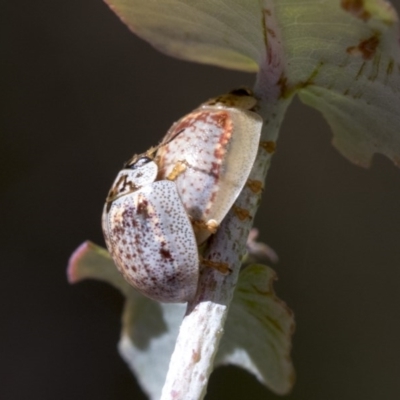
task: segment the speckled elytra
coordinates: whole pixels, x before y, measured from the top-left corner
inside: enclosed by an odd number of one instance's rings
[[[252,110],[256,106],[257,101],[250,91],[242,89],[209,100],[174,124],[166,134],[156,156],[159,171],[158,179],[168,179],[174,181],[183,204],[192,222],[198,244],[203,243],[217,228],[234,203],[246,183],[258,151],[262,124],[262,118]]]
[[[167,180],[155,181],[158,169],[156,163],[147,157],[139,157],[136,162],[120,171],[111,189],[103,211],[102,225],[107,247],[118,269],[127,281],[145,295],[156,300],[164,302],[185,302],[194,296],[197,286],[199,271],[199,259],[196,241],[191,223],[180,199],[175,183]]]
[[[197,246],[203,243],[211,234],[216,232],[220,223],[230,209],[246,183],[258,150],[262,123],[261,117],[252,110],[257,102],[248,90],[239,90],[208,101],[175,123],[167,133],[160,145],[139,156],[134,156],[117,175],[107,198],[103,213],[102,224],[107,246],[119,270],[127,281],[148,297],[165,302],[186,302],[195,295],[199,276],[199,256]],[[229,271],[229,265],[209,259],[203,263],[224,272]]]

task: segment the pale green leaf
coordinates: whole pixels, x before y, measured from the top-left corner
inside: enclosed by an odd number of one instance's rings
[[[69,283],[76,283],[85,279],[95,279],[107,282],[115,287],[125,294],[126,294],[131,287],[123,278],[121,274],[118,271],[112,259],[107,250],[89,241],[84,241],[74,252],[70,258],[67,269],[67,275]]]
[[[292,313],[281,300],[276,297],[272,287],[275,274],[272,269],[261,265],[252,265],[242,270],[225,326],[225,331],[215,365],[230,364],[238,365],[252,373],[264,384],[277,393],[287,393],[293,384],[294,373],[290,358],[290,341],[294,326]],[[90,242],[85,242],[72,254],[68,268],[68,276],[71,283],[90,278],[106,281],[121,290],[126,297],[122,320],[122,331],[119,346],[120,354],[135,375],[143,389],[151,399],[159,399],[179,329],[186,308],[185,304],[164,304],[156,302],[140,294],[123,280],[105,249]]]
[[[148,41],[159,50],[175,57],[197,62],[210,64],[233,69],[254,72],[258,69],[257,65],[264,51],[264,41],[261,5],[259,1],[232,0],[228,1],[210,0],[105,0],[113,11],[122,19],[134,33]]]
[[[395,9],[386,0],[223,0],[106,0],[110,6],[133,31],[160,50],[170,55],[188,60],[248,71],[257,71],[257,66],[269,76],[258,81],[262,93],[263,81],[273,80],[280,88],[279,97],[290,97],[297,92],[304,102],[316,108],[323,113],[334,133],[333,144],[351,161],[364,166],[369,164],[374,153],[382,153],[400,165],[400,62],[399,30],[398,19]]]
[[[145,297],[132,290],[127,298],[122,319],[122,332],[119,344],[119,352],[138,380],[142,388],[152,400],[156,400],[160,398],[162,388],[165,382],[171,356],[174,349],[179,330],[186,308],[186,304],[173,304],[159,303]]]
[[[95,279],[107,282],[120,290],[125,295],[126,300],[122,317],[122,329],[120,341],[118,346],[120,354],[135,375],[143,389],[151,399],[155,400],[159,398],[165,380],[170,358],[174,348],[176,339],[186,306],[182,304],[162,304],[149,299],[138,292],[124,280],[114,264],[107,250],[87,240],[74,252],[70,259],[67,271],[69,283],[76,283],[85,279]]]
[[[400,164],[400,60],[399,29],[396,12],[389,3],[381,0],[350,1],[352,0],[316,2],[287,0],[277,2],[276,17],[281,22],[283,39],[282,56],[286,61],[286,70],[281,78],[281,96],[287,96],[297,91],[303,101],[321,111],[334,132],[334,145],[348,158],[357,164],[368,166],[374,153],[383,153],[396,163]]]
[[[241,271],[239,280],[229,312],[225,327],[225,333],[221,341],[219,350],[216,358],[215,365],[226,364],[233,364],[246,369],[273,391],[279,394],[287,394],[294,384],[294,369],[290,358],[291,344],[291,337],[294,330],[294,322],[293,313],[281,300],[277,298],[272,287],[273,282],[276,278],[275,271],[263,265],[251,265]]]

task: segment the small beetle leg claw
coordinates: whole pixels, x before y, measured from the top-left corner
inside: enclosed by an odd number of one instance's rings
[[[213,234],[215,234],[219,226],[219,225],[216,220],[212,219],[211,219],[206,222],[206,229]]]
[[[219,226],[219,225],[216,220],[212,219],[211,219],[206,222],[205,221],[197,220],[192,221],[192,224],[195,231],[202,230],[200,229],[204,229],[206,230],[212,234],[215,234]]]
[[[228,274],[232,273],[232,269],[229,267],[228,263],[212,261],[204,258],[200,257],[200,263],[205,266],[215,269],[221,273],[224,274]]]

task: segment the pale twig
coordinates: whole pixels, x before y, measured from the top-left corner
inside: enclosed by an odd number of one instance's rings
[[[242,259],[246,250],[246,242],[260,199],[261,191],[255,194],[250,187],[246,185],[232,209],[225,218],[211,242],[205,258],[227,262],[232,270],[232,274],[224,275],[210,268],[204,268],[201,273],[198,292],[194,300],[188,304],[188,308],[180,329],[162,393],[161,400],[201,400],[205,395],[209,376],[213,369],[213,363],[224,329],[224,325],[237,281]],[[281,39],[274,15],[271,2],[266,0],[265,4],[269,6],[268,13],[264,13],[265,21],[265,41],[266,45],[265,60],[261,60],[261,69],[258,74],[255,89],[256,96],[260,99],[258,111],[264,121],[259,151],[249,178],[250,181],[263,182],[266,176],[284,115],[291,99],[281,97],[280,81],[284,73],[284,62],[282,58]],[[266,35],[272,31],[273,35]]]
[[[188,305],[188,309],[181,326],[174,352],[171,359],[166,381],[162,394],[161,400],[174,399],[197,400],[203,398],[205,394],[208,378],[213,368],[213,362],[223,330],[224,324],[237,280],[242,259],[246,249],[246,239],[250,230],[253,218],[239,219],[235,211],[235,207],[249,211],[249,216],[254,217],[259,201],[259,195],[252,192],[249,188],[245,188],[236,202],[234,209],[229,212],[211,243],[207,255],[209,259],[217,259],[228,263],[233,270],[231,274],[225,276],[211,268],[204,268],[201,274],[198,292],[195,299]],[[268,146],[261,146],[249,179],[263,181],[269,166],[272,153],[267,152]],[[273,110],[269,108],[270,112],[263,115],[271,122],[263,126],[262,143],[275,142],[281,122],[272,118]],[[275,108],[276,115],[284,115],[284,109]],[[279,106],[286,108],[287,101]]]

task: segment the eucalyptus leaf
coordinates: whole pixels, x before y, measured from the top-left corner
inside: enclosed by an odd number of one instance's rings
[[[273,84],[279,87],[275,100],[290,98],[298,92],[302,101],[320,111],[328,121],[334,133],[333,143],[344,156],[359,165],[368,166],[374,153],[382,153],[400,165],[400,54],[398,17],[395,10],[387,0],[266,0],[262,1],[252,0],[201,0],[106,0],[109,5],[131,29],[158,49],[172,56],[192,61],[247,71],[267,71],[267,78],[258,80],[258,93],[270,91],[270,86],[263,87],[263,81],[273,79]]]
[[[292,311],[275,295],[272,285],[277,276],[271,268],[258,264],[253,264],[243,269],[240,274],[238,283],[225,326],[225,333],[222,338],[215,362],[216,366],[222,364],[233,364],[246,369],[253,374],[266,386],[278,394],[287,394],[293,386],[295,377],[294,369],[290,358],[291,344],[291,339],[294,329],[294,319]]]
[[[126,297],[122,319],[122,329],[120,341],[118,346],[120,354],[136,377],[142,388],[151,399],[159,399],[167,372],[170,358],[174,348],[179,328],[186,308],[184,304],[161,304],[142,295],[126,282],[116,268],[112,259],[106,249],[87,241],[82,244],[71,256],[67,272],[70,283],[76,283],[84,279],[96,279],[107,282],[120,290]]]
[[[242,270],[227,319],[220,348],[214,365],[234,364],[246,369],[253,374],[264,384],[276,393],[283,394],[290,390],[294,382],[294,370],[290,359],[291,337],[294,327],[294,322],[292,313],[283,302],[276,297],[271,285],[276,278],[273,270],[262,265],[251,265]],[[90,242],[85,242],[72,255],[68,268],[69,281],[73,283],[89,278],[97,279],[108,282],[122,291],[126,298],[122,319],[122,330],[119,346],[120,354],[135,375],[143,389],[151,399],[159,399],[168,369],[170,359],[186,308],[185,304],[165,304],[154,301],[142,295],[124,281],[106,250]]]
[[[382,153],[400,165],[400,55],[398,18],[395,11],[388,2],[380,0],[352,1],[348,0],[320,2],[290,1],[279,1],[276,17],[282,22],[283,56],[286,60],[286,73],[281,78],[281,95],[286,97],[297,90],[302,101],[322,112],[333,130],[334,136],[333,142],[340,152],[355,163],[365,166],[369,164],[374,153]]]
[[[67,275],[69,283],[76,283],[86,279],[95,279],[106,282],[110,284],[125,294],[131,289],[131,286],[126,282],[118,271],[110,255],[106,249],[97,245],[90,241],[85,241],[78,247],[70,257],[67,269]]]
[[[160,51],[175,57],[196,62],[210,64],[228,68],[251,72],[255,72],[258,68],[257,63],[261,60],[264,49],[264,36],[263,36],[261,3],[257,1],[232,0],[228,1],[208,0],[105,0],[110,7],[133,32],[149,42]]]
[[[132,289],[126,299],[122,321],[122,333],[118,347],[120,354],[138,380],[142,388],[152,400],[156,400],[160,398],[162,388],[165,382],[171,356],[173,352],[180,325],[186,309],[186,304],[173,304],[159,303],[144,296]]]

